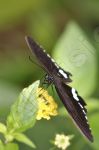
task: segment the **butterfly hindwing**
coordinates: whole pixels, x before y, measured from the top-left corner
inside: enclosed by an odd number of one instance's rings
[[[87,104],[85,104],[83,99],[75,93],[72,93],[72,89],[74,89],[65,84],[61,82],[57,79],[55,81],[55,87],[57,92],[65,107],[73,120],[79,128],[83,134],[84,135],[91,141],[93,141],[93,136],[92,136],[90,128],[88,122],[86,113],[87,113],[85,106]],[[73,95],[74,94],[76,95]]]

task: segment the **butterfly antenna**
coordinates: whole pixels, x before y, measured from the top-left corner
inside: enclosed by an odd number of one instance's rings
[[[32,57],[30,57],[29,55],[29,59],[31,62],[39,67],[42,67],[30,58]]]
[[[32,63],[41,68],[44,70],[44,68],[34,61],[33,62],[33,58],[32,60],[30,56],[29,55],[29,59]]]
[[[29,60],[37,66],[41,68],[42,68],[43,72],[44,70],[44,68],[40,65],[34,61],[33,62],[33,58],[32,60],[30,56],[29,55]]]

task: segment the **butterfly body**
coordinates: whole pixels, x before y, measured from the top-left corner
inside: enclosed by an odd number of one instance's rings
[[[57,64],[50,56],[50,55],[46,53],[44,49],[40,46],[30,37],[26,37],[26,40],[29,47],[32,51],[32,52],[38,60],[39,63],[46,72],[45,82],[49,84],[51,84],[53,83],[59,96],[61,100],[74,122],[83,134],[85,136],[92,142],[93,140],[93,136],[92,136],[90,127],[88,122],[87,115],[87,109],[85,108],[86,104],[84,100],[79,96],[77,91],[73,88],[67,85],[68,83],[72,81],[70,77],[71,75],[72,74],[68,72],[63,69],[59,66]]]

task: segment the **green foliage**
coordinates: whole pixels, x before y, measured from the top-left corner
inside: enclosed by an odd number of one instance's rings
[[[7,126],[3,125],[5,124],[0,123],[0,133],[4,136],[5,140],[5,145],[1,143],[1,147],[8,150],[11,146],[11,149],[15,147],[16,149],[17,150],[19,148],[16,146],[17,145],[9,142],[13,142],[14,138],[15,139],[18,141],[26,144],[33,148],[35,148],[35,146],[33,142],[29,139],[28,140],[27,136],[22,133],[21,132],[25,131],[30,128],[34,126],[36,119],[36,115],[38,110],[37,95],[37,90],[39,85],[39,81],[36,81],[35,83],[31,85],[27,88],[23,89],[19,96],[19,97],[16,102],[12,105],[10,114],[9,115],[7,119]]]
[[[15,133],[14,136],[14,138],[18,141],[26,144],[33,148],[37,148],[36,147],[32,141],[25,135],[21,133]]]
[[[73,81],[71,85],[78,89],[78,90],[81,94],[81,95],[85,97],[90,96],[95,89],[96,85],[97,65],[96,55],[96,51],[95,49],[89,41],[84,33],[78,25],[74,22],[70,22],[66,27],[65,32],[64,30],[63,34],[56,45],[54,51],[54,56],[55,58],[64,69],[72,73],[73,77],[72,76]],[[88,78],[87,76],[88,74]]]
[[[98,133],[99,127],[98,121],[99,117],[99,99],[96,99],[95,98],[91,99],[91,101],[89,103],[89,107],[90,121],[91,122],[92,130],[94,137],[94,144],[93,142],[92,147],[94,147],[95,150],[98,150],[99,146],[99,139],[98,141],[99,137],[99,131]]]
[[[1,142],[3,141],[0,141],[0,150],[14,150],[12,149],[16,150],[20,150],[19,149],[18,145],[14,143],[10,143],[6,144],[6,145]]]
[[[37,4],[36,1],[31,0],[25,1],[21,0],[23,1],[18,1],[20,0],[17,1],[13,0],[15,1],[11,0],[7,1],[2,1],[0,0],[0,11],[1,9],[0,14],[0,29],[4,29],[5,27],[8,28],[12,26],[14,22],[15,23],[17,20],[21,19],[21,16],[22,18],[24,14],[28,11],[34,6]],[[24,3],[24,7],[22,7],[23,5]]]
[[[58,32],[55,23],[54,25],[54,21],[52,17],[53,13],[52,15],[48,13],[45,14],[41,13],[40,16],[38,11],[37,16],[31,16],[34,17],[34,20],[31,19],[29,23],[29,27],[31,32],[34,38],[35,37],[44,47],[45,45],[45,48],[49,50],[50,49],[53,44],[54,46],[54,41],[56,40]],[[47,30],[50,32],[46,32],[46,28]],[[49,40],[50,38],[50,42],[49,44]]]
[[[0,123],[0,133],[5,134],[6,134],[7,130],[6,126],[4,124]]]
[[[38,108],[36,98],[37,100],[37,90],[39,83],[40,82],[37,82],[31,85],[27,88],[23,89],[23,90],[20,95],[18,99],[13,105],[11,109],[11,112],[9,116],[8,115],[7,123],[8,129],[12,128],[16,131],[24,131],[28,128],[32,127],[34,125],[35,121],[35,119]]]

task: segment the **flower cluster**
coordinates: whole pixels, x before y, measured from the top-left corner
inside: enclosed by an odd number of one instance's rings
[[[67,136],[63,134],[56,134],[54,142],[54,145],[58,147],[57,148],[61,149],[62,150],[66,150],[69,145],[70,147],[70,139],[74,136]]]
[[[57,110],[58,106],[57,105],[52,97],[53,96],[49,96],[47,91],[43,89],[39,88],[38,89],[38,94],[39,96],[37,100],[38,100],[38,111],[36,119],[39,120],[43,118],[48,120],[52,117],[50,116],[56,116],[58,114]]]

